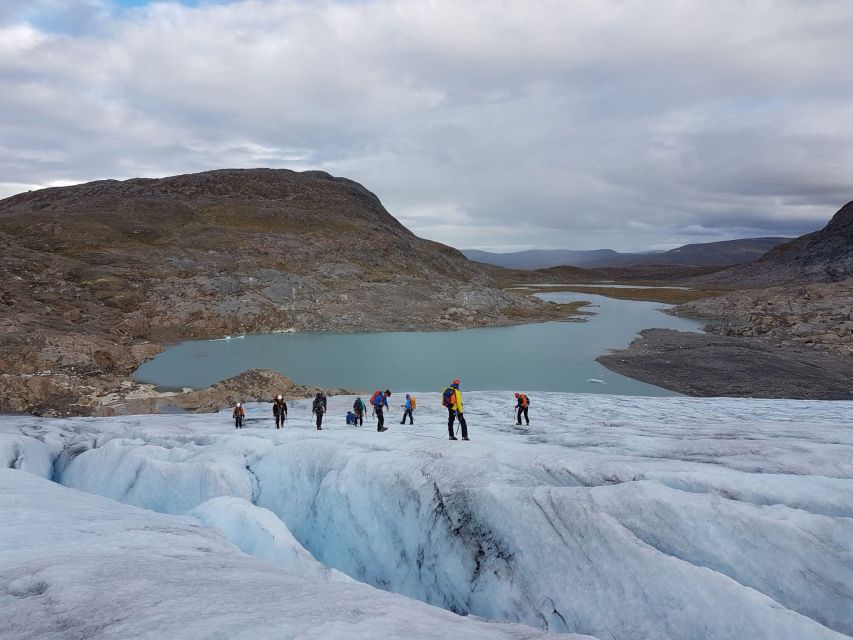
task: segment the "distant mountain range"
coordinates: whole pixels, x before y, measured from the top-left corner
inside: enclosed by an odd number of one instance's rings
[[[496,253],[470,249],[461,251],[468,259],[507,268],[533,270],[567,265],[588,268],[642,265],[720,267],[749,263],[757,260],[776,246],[789,242],[792,238],[782,237],[764,237],[685,245],[668,251],[657,252],[621,253],[610,249],[590,250],[532,250],[508,253]]]

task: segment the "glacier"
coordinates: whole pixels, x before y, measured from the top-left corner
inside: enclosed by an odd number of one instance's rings
[[[315,431],[308,400],[292,404],[287,428],[275,430],[268,404],[248,404],[246,429],[235,431],[227,414],[45,419],[30,416],[0,416],[0,479],[16,496],[2,513],[30,514],[0,526],[0,613],[21,621],[29,609],[59,626],[57,609],[39,602],[40,575],[20,568],[40,564],[39,550],[76,543],[90,520],[87,512],[104,515],[92,528],[137,530],[125,518],[152,522],[147,531],[192,530],[188,544],[215,549],[197,560],[191,552],[179,556],[195,565],[230,563],[301,585],[255,594],[267,587],[248,586],[252,602],[277,611],[302,606],[288,601],[291,589],[347,593],[364,618],[330,615],[330,627],[288,627],[287,623],[269,619],[252,637],[538,637],[541,633],[573,633],[603,639],[678,638],[843,638],[853,635],[853,402],[635,397],[532,393],[531,426],[514,425],[512,393],[474,392],[465,395],[471,442],[449,442],[439,394],[419,394],[415,426],[386,421],[390,431],[378,434],[369,422],[362,429],[344,425],[353,397],[331,397],[324,431]],[[148,533],[140,543],[160,563],[168,592],[189,606],[193,580],[167,572],[174,535]],[[115,592],[130,592],[137,579],[120,571],[111,579],[96,556],[63,551],[62,571],[130,583]],[[379,614],[386,599],[395,611],[409,606],[428,634]],[[131,556],[139,551],[118,534],[105,536],[104,553],[114,553],[116,567],[123,548]],[[200,576],[209,589],[221,589],[217,599],[236,587]],[[91,637],[124,637],[108,626]],[[23,561],[8,550],[21,543],[28,551]],[[50,532],[28,534],[39,521]],[[201,628],[186,637],[214,637]],[[378,615],[372,636],[366,621]]]

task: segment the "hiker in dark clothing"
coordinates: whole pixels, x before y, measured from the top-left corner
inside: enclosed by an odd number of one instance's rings
[[[363,421],[364,415],[366,411],[366,407],[361,398],[360,397],[355,400],[353,405],[353,409],[355,416],[355,426],[363,426]]]
[[[516,409],[517,425],[521,425],[522,416],[524,416],[527,426],[529,426],[529,422],[528,411],[530,402],[528,397],[524,394],[516,392],[515,395],[517,402]]]
[[[384,409],[389,407],[387,399],[392,395],[390,390],[386,390],[383,394],[379,389],[373,395],[370,400],[377,418],[377,431],[382,432],[386,431],[388,429],[384,425]]]
[[[408,417],[410,421],[410,424],[413,424],[413,412],[415,408],[416,404],[414,399],[409,395],[411,394],[406,394],[406,400],[404,406],[403,404],[404,412],[400,424],[405,424],[406,418]]]
[[[460,388],[459,390],[460,383],[457,378],[444,393],[443,398],[443,404],[447,407],[449,412],[448,425],[449,440],[458,440],[455,436],[453,427],[455,418],[458,418],[461,429],[463,442],[469,440],[467,429],[467,425],[463,413],[463,406]]]
[[[241,404],[242,403],[237,402],[233,410],[232,416],[235,420],[235,429],[243,429],[243,420],[245,416],[245,411]]]
[[[327,399],[324,393],[321,391],[316,394],[312,407],[312,411],[316,416],[316,426],[317,430],[322,430],[322,426],[323,417],[327,409]]]
[[[282,395],[278,395],[274,401],[272,410],[275,417],[276,429],[282,429],[287,418],[287,407],[286,403],[283,399]]]

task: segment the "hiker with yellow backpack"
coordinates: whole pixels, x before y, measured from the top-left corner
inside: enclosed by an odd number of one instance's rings
[[[456,378],[451,385],[445,389],[442,395],[442,403],[449,411],[448,426],[449,440],[458,440],[455,436],[453,427],[455,419],[458,418],[462,433],[462,441],[468,441],[467,425],[463,413],[463,406],[460,388],[460,381]]]
[[[413,422],[413,412],[416,407],[416,398],[410,394],[406,394],[406,399],[405,404],[400,406],[404,408],[404,412],[400,424],[405,424],[406,417],[408,416],[411,425]]]

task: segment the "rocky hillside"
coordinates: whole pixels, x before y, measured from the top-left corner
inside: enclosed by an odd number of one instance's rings
[[[489,285],[489,276],[454,249],[416,237],[386,211],[377,197],[358,183],[319,172],[259,169],[216,171],[158,179],[111,180],[23,193],[0,202],[0,411],[91,413],[99,397],[114,390],[145,359],[158,352],[165,342],[243,332],[322,330],[394,330],[480,326],[554,317],[559,310],[530,298],[500,291]]]
[[[782,284],[799,284],[815,282],[837,282],[853,276],[853,200],[841,208],[824,228],[776,247],[755,263],[736,267],[702,278],[702,283],[729,284],[739,286],[764,286]]]

